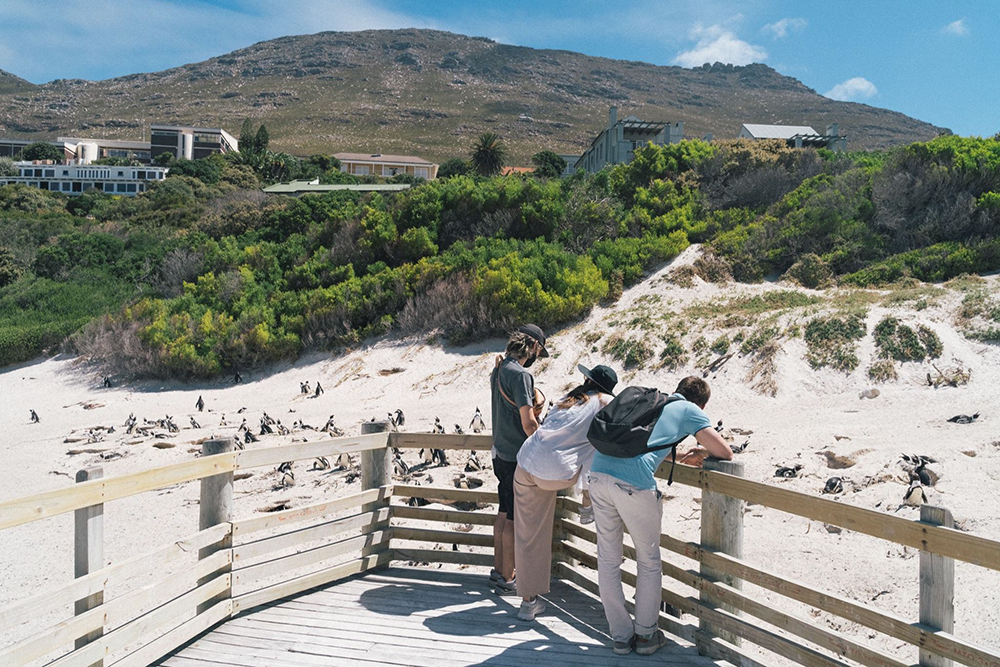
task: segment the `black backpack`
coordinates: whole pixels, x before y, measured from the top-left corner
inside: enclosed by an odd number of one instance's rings
[[[654,426],[666,404],[685,399],[677,396],[669,396],[651,388],[637,387],[626,387],[606,406],[599,411],[590,424],[587,435],[588,439],[597,451],[606,455],[619,458],[631,458],[649,452],[673,448],[671,469],[667,485],[672,484],[673,466],[676,462],[676,448],[687,436],[675,442],[650,448],[648,441]]]

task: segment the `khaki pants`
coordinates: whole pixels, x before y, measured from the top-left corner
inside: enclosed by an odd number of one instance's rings
[[[517,594],[526,599],[549,592],[552,552],[553,526],[557,491],[574,487],[579,473],[571,479],[554,481],[537,478],[518,466],[514,475],[514,495],[515,509],[514,516],[516,579]]]
[[[660,542],[662,507],[659,491],[638,489],[610,475],[590,472],[590,493],[593,506],[597,539],[599,590],[613,641],[627,642],[634,634],[648,635],[656,631],[661,598],[662,572]],[[637,575],[634,624],[626,608],[621,573],[623,550],[623,532],[627,527],[636,551]]]

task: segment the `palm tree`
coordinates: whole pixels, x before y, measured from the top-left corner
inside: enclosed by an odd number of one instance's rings
[[[494,176],[499,174],[503,166],[506,149],[500,135],[491,131],[486,131],[479,136],[473,145],[470,160],[475,171],[484,176]]]

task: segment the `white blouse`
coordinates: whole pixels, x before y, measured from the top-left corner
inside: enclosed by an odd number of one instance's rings
[[[517,456],[518,465],[533,476],[546,480],[570,480],[582,469],[589,467],[596,451],[587,439],[587,432],[594,417],[611,397],[591,391],[588,402],[564,409],[556,408],[551,410],[540,428],[525,441]]]

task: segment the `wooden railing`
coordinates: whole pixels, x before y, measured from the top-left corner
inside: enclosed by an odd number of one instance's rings
[[[372,423],[357,437],[233,452],[231,440],[205,442],[199,460],[106,479],[96,470],[83,471],[75,486],[0,503],[0,530],[68,512],[76,512],[76,579],[0,608],[0,629],[5,635],[27,621],[74,606],[73,615],[0,649],[0,664],[141,665],[152,663],[218,623],[251,608],[399,560],[491,566],[492,554],[470,548],[491,547],[496,493],[448,487],[391,483],[391,447],[486,451],[492,446],[489,436],[385,433],[385,424]],[[760,665],[771,654],[808,666],[860,665],[902,667],[912,662],[742,591],[742,581],[918,648],[921,665],[944,665],[951,661],[976,667],[1000,667],[1000,653],[952,634],[954,559],[1000,571],[1000,543],[951,529],[949,514],[938,508],[922,507],[922,521],[913,521],[742,479],[740,464],[708,461],[705,469],[677,466],[674,482],[701,489],[702,533],[698,544],[661,534],[661,550],[691,560],[691,568],[674,565],[675,557],[663,558],[663,574],[691,590],[690,595],[676,592],[676,584],[661,589],[662,598],[676,615],[660,614],[661,627],[696,644],[702,653],[740,665]],[[907,619],[743,561],[743,503],[747,501],[920,550],[920,619]],[[238,520],[233,520],[233,475],[240,470],[352,452],[361,457],[362,490],[350,496]],[[103,503],[197,479],[201,485],[199,532],[137,557],[102,567]],[[556,506],[554,574],[598,595],[595,529],[579,522],[579,501],[563,495]],[[626,542],[623,581],[634,587],[634,548]],[[442,502],[446,507],[410,506],[404,498]],[[749,654],[747,643],[760,649]]]

